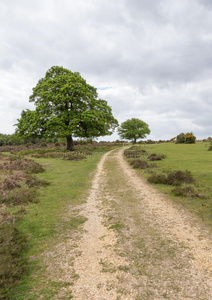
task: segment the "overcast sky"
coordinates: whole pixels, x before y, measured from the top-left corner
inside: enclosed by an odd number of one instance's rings
[[[182,132],[193,132],[198,139],[205,138],[212,136],[212,0],[64,0],[0,0],[0,133],[11,134],[15,129],[14,125],[20,116],[22,110],[27,108],[33,109],[34,105],[28,101],[33,88],[51,66],[62,66],[74,72],[78,72],[92,85],[98,89],[99,97],[105,99],[112,108],[114,116],[118,119],[119,123],[134,117],[139,118],[149,124],[151,134],[147,137],[154,140],[169,139]],[[115,133],[110,140],[119,138]]]

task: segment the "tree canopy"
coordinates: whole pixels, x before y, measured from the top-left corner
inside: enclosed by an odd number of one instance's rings
[[[67,139],[67,150],[73,150],[73,137],[86,138],[90,138],[108,135],[111,135],[118,125],[118,121],[113,116],[111,107],[107,105],[107,101],[98,98],[98,94],[95,88],[87,83],[78,72],[73,72],[62,67],[52,66],[46,73],[44,78],[40,79],[34,89],[29,101],[34,103],[36,107],[35,111],[27,110],[23,110],[17,124],[17,132],[21,135],[27,137],[61,137]]]
[[[137,118],[131,118],[133,119],[129,119],[122,123],[120,127],[118,129],[118,133],[122,139],[133,140],[134,143],[136,143],[137,139],[141,139],[146,137],[147,134],[150,134],[150,130],[148,124],[141,120]]]

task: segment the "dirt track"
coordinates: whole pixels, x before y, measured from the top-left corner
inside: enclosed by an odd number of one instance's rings
[[[123,149],[116,151],[112,151],[104,155],[99,163],[88,199],[86,204],[80,207],[80,214],[88,218],[84,226],[84,233],[78,244],[77,252],[81,254],[74,259],[74,268],[79,277],[72,288],[74,299],[157,299],[212,299],[211,281],[212,261],[211,246],[207,230],[199,225],[198,220],[174,205],[141,178],[137,174],[125,161],[123,157]]]

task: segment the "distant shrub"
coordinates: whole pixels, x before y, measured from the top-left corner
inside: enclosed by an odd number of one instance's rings
[[[145,141],[146,144],[155,144],[157,142],[150,140]]]
[[[185,143],[190,144],[195,143],[196,139],[197,138],[193,135],[192,131],[191,133],[185,133],[187,134],[182,133],[178,135],[177,136],[176,141],[177,145],[179,143]]]
[[[150,167],[146,161],[141,160],[137,159],[138,160],[133,160],[130,162],[131,164],[134,168],[145,169]]]
[[[191,133],[186,133],[185,137],[186,135],[186,143],[190,144],[195,143],[196,139],[197,138],[193,135],[192,131]]]
[[[35,145],[32,143],[27,143],[26,146],[27,148],[32,147]]]
[[[60,147],[60,143],[58,142],[57,141],[54,145],[57,147]]]
[[[152,161],[156,161],[161,160],[167,157],[165,156],[167,155],[156,154],[154,153],[149,156],[148,157],[149,160]]]
[[[45,142],[41,142],[40,145],[42,147],[47,147],[47,143]]]
[[[74,152],[69,152],[65,155],[64,159],[69,160],[71,160],[76,161],[81,160],[86,158],[86,155],[82,153]]]
[[[140,149],[136,146],[133,146],[128,149],[124,151],[124,156],[127,158],[139,158],[141,155],[146,153],[146,150],[142,149]]]
[[[179,143],[185,143],[186,142],[186,138],[184,133],[180,133],[182,134],[177,135],[176,140],[177,145]]]

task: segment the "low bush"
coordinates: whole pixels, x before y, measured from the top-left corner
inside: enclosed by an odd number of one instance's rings
[[[153,168],[158,167],[154,164],[148,164],[148,162],[143,160],[137,159],[135,159],[130,162],[130,163],[134,168],[145,169],[149,168]]]
[[[73,152],[69,152],[65,155],[64,159],[69,160],[76,161],[81,160],[86,158],[86,155],[82,154],[84,153]]]
[[[47,147],[48,146],[46,142],[41,142],[40,145],[42,147]]]
[[[11,176],[7,177],[6,177],[3,182],[2,188],[5,190],[12,190],[16,188],[20,188],[21,186],[19,182],[17,181],[15,177]]]
[[[138,150],[137,147],[133,148],[133,146],[127,150],[124,151],[124,154],[126,158],[139,158],[141,155],[146,153],[146,150]]]
[[[194,188],[190,187],[177,187],[173,189],[172,192],[175,196],[182,197],[201,198],[205,197],[204,196],[194,190]]]
[[[38,198],[37,200],[39,194],[37,189],[22,187],[21,188],[17,188],[10,191],[6,190],[4,190],[1,192],[0,199],[0,203],[3,203],[10,206],[21,205],[27,204],[30,203],[34,203],[38,202]]]
[[[145,169],[150,167],[148,163],[145,161],[137,159],[138,160],[133,160],[130,162],[131,164],[134,168]]]
[[[188,171],[182,172],[184,171],[179,170],[178,171],[170,172],[167,177],[167,183],[168,185],[172,185],[176,186],[181,184],[182,183],[188,183],[186,184],[194,183],[194,179],[190,172]]]
[[[11,171],[18,170],[24,171],[26,173],[33,173],[37,174],[38,173],[44,172],[44,168],[39,164],[36,162],[32,160],[23,158],[11,157],[9,162],[5,162],[4,165],[6,169]]]
[[[194,183],[194,179],[190,172],[188,171],[184,172],[180,170],[177,171],[171,172],[167,175],[168,176],[161,174],[154,174],[148,178],[148,181],[152,183],[159,184],[165,184],[169,185],[178,186],[182,184],[183,183],[189,184]]]
[[[42,180],[36,177],[31,175],[27,175],[27,177],[25,179],[25,183],[26,183],[28,187],[36,187],[47,186],[51,184],[48,181],[44,180]]]
[[[148,180],[150,183],[159,184],[167,184],[167,177],[165,175],[161,174],[155,175],[157,174],[154,174],[148,178]]]
[[[149,155],[148,158],[150,161],[156,161],[161,160],[166,158],[166,155],[158,154],[152,153],[154,154]]]

